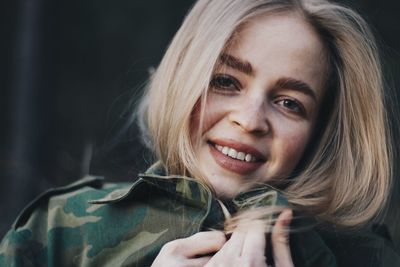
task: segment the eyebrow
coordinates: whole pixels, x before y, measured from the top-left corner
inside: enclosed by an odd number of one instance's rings
[[[290,89],[294,90],[299,91],[309,96],[317,103],[317,97],[315,91],[306,83],[300,80],[292,78],[287,77],[279,78],[276,83],[276,87],[284,89]],[[223,53],[220,57],[220,61],[224,64],[232,68],[251,76],[254,75],[254,71],[250,63],[246,61],[240,59],[226,53]]]
[[[235,57],[225,53],[223,53],[220,57],[221,62],[226,65],[232,68],[244,73],[248,75],[253,75],[253,69],[250,63],[246,61],[241,60]]]
[[[306,83],[300,80],[298,80],[293,78],[283,77],[285,78],[280,78],[276,83],[276,87],[284,89],[290,89],[302,92],[302,93],[307,95],[311,97],[316,103],[317,101],[317,97],[315,91]]]

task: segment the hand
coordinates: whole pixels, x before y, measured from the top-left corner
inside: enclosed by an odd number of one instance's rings
[[[267,267],[265,253],[266,242],[263,223],[259,220],[255,220],[251,225],[246,225],[234,231],[231,237],[215,255],[207,262],[206,267],[223,266],[228,266],[232,267],[237,266],[246,266]],[[288,227],[292,218],[292,211],[286,208],[279,216],[272,230],[271,239],[272,248],[275,265],[277,267],[293,267],[293,264],[289,244],[287,227]]]
[[[224,233],[219,231],[211,231],[209,232],[200,232],[189,237],[172,241],[164,245],[152,265],[152,267],[156,267],[160,266],[165,267],[178,267],[189,266],[194,267],[199,266],[203,266],[210,260],[211,256],[208,255],[219,251],[226,242],[226,238]]]

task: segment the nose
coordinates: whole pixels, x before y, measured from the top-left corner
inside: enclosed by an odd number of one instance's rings
[[[231,111],[229,115],[229,120],[235,125],[239,127],[244,131],[250,133],[258,135],[265,135],[269,133],[271,129],[267,114],[267,110],[265,102],[262,98],[254,96],[252,97],[242,98],[241,101],[234,110]]]

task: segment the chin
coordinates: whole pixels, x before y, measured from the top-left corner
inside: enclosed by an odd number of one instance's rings
[[[239,194],[246,191],[251,188],[247,182],[247,185],[243,183],[244,182],[238,180],[238,177],[230,176],[214,176],[210,179],[209,180],[211,185],[216,195],[219,199],[226,200],[230,200],[232,199]]]

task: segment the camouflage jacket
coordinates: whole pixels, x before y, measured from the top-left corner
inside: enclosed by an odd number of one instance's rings
[[[24,209],[0,244],[0,266],[50,266],[54,267],[73,266],[150,266],[162,246],[169,241],[189,236],[197,232],[213,229],[221,229],[224,220],[224,216],[220,205],[208,189],[192,178],[176,176],[165,177],[159,164],[149,169],[145,174],[141,174],[133,184],[106,184],[101,177],[87,177],[71,185],[50,190],[40,196]],[[295,266],[315,267],[354,266],[400,266],[400,260],[386,239],[364,231],[354,231],[349,234],[342,233],[332,228],[303,227],[303,231],[295,231],[290,237],[290,244]],[[260,205],[276,205],[285,204],[285,199],[276,191],[264,189],[265,198]],[[226,205],[232,210],[244,209],[243,201],[252,195],[261,193],[258,189],[240,195]]]

